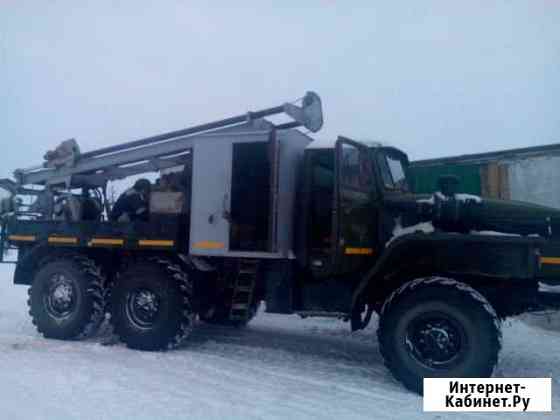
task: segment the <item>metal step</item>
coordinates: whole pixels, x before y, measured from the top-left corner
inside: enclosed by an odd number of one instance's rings
[[[253,299],[253,293],[255,288],[259,267],[259,262],[255,260],[247,260],[243,261],[240,261],[234,285],[232,300],[232,304],[229,316],[231,320],[247,320],[250,315],[251,304]]]

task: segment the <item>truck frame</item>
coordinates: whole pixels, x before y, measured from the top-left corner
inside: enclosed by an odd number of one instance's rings
[[[269,313],[335,317],[349,322],[353,331],[365,328],[376,312],[379,317],[378,339],[385,362],[396,378],[412,391],[423,392],[422,377],[491,376],[501,347],[500,320],[525,312],[560,308],[558,295],[538,289],[539,250],[557,215],[552,208],[532,224],[516,216],[515,204],[504,202],[498,211],[477,197],[457,195],[452,180],[442,179],[441,191],[431,196],[415,196],[407,190],[408,156],[394,147],[363,143],[341,136],[328,147],[319,147],[299,127],[317,133],[324,123],[320,96],[309,91],[298,105],[291,103],[185,129],[84,153],[74,144],[40,166],[15,171],[13,180],[0,180],[0,187],[10,193],[1,206],[0,257],[17,250],[14,284],[28,285],[30,314],[39,332],[48,338],[73,340],[91,336],[107,317],[118,337],[131,348],[146,350],[172,349],[182,344],[199,321],[240,327],[249,323],[264,300]],[[151,191],[149,220],[126,223],[111,220],[107,184],[116,179],[175,169],[175,186],[158,186]],[[281,113],[291,121],[276,125],[265,118]],[[85,207],[94,203],[98,211],[86,217]],[[506,214],[504,221],[495,215]]]

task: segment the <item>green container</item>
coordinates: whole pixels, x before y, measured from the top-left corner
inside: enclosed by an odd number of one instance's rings
[[[437,182],[440,176],[449,175],[453,175],[458,177],[460,181],[459,191],[470,194],[481,195],[481,184],[480,165],[476,164],[443,165],[423,166],[414,166],[414,163],[410,168],[410,176],[412,180],[412,186],[413,192],[421,194],[430,194],[438,190]]]

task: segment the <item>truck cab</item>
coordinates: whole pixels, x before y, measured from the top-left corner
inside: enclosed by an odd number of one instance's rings
[[[305,151],[304,164],[304,176],[302,188],[302,230],[307,234],[304,243],[300,246],[298,255],[303,263],[318,277],[337,275],[354,272],[367,265],[382,253],[388,239],[386,227],[380,218],[384,198],[409,193],[407,178],[408,159],[406,154],[395,148],[381,145],[361,143],[344,137],[340,137],[332,147],[315,147],[312,142]]]
[[[397,149],[376,143],[370,144],[340,136],[335,142],[311,142],[305,150],[302,165],[295,223],[297,235],[295,245],[297,264],[301,279],[296,281],[297,288],[294,309],[301,313],[338,312],[347,316],[352,305],[352,296],[361,277],[372,267],[382,254],[393,227],[393,219],[388,223],[383,220],[383,201],[386,196],[407,194],[408,190],[407,177],[408,159],[406,154]]]
[[[499,313],[504,316],[527,309],[531,299],[512,299],[506,304],[493,295],[498,286],[519,287],[519,295],[534,296],[536,292],[534,276],[540,266],[534,252],[556,223],[557,211],[524,203],[491,200],[460,193],[460,187],[444,177],[440,181],[440,190],[431,196],[411,193],[408,175],[409,160],[405,152],[393,147],[356,141],[345,137],[341,137],[326,147],[312,143],[305,149],[296,223],[298,235],[296,254],[301,278],[295,282],[297,292],[294,307],[298,312],[317,312],[338,311],[353,319],[353,329],[364,325],[356,316],[356,312],[364,311],[366,306],[358,303],[366,295],[369,305],[379,310],[384,300],[394,287],[407,279],[423,276],[448,276],[476,284],[492,298]]]

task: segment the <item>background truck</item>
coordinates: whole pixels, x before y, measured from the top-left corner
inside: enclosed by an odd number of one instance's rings
[[[204,322],[243,326],[251,320],[263,300],[269,313],[336,317],[349,322],[352,330],[364,329],[376,312],[379,316],[378,340],[388,369],[408,388],[422,393],[422,377],[478,377],[492,375],[501,346],[500,321],[508,316],[560,306],[557,295],[540,291],[536,277],[539,267],[539,250],[560,219],[555,209],[457,194],[454,178],[442,177],[438,193],[420,196],[410,193],[407,155],[398,149],[339,137],[330,147],[315,147],[312,138],[296,129],[301,126],[314,133],[322,127],[323,119],[320,97],[307,92],[300,106],[289,104],[81,154],[76,141],[68,141],[47,156],[44,165],[15,171],[13,179],[0,182],[9,196],[3,200],[1,254],[12,248],[18,249],[14,283],[28,285],[30,314],[37,328],[46,338],[77,339],[92,335],[107,315],[116,335],[131,348],[146,350],[172,349],[185,341],[198,319]],[[148,220],[125,223],[108,220],[107,182],[153,171],[167,172],[150,191]],[[264,118],[276,114],[286,114],[291,121],[276,125]]]

